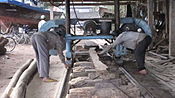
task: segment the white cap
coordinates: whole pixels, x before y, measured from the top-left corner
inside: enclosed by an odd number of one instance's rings
[[[137,32],[141,32],[142,30],[143,29],[139,28],[138,27]]]
[[[45,15],[41,15],[40,19],[45,19]]]

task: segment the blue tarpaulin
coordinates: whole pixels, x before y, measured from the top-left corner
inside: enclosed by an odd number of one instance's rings
[[[36,11],[41,12],[47,13],[48,12],[49,14],[49,11],[47,10],[42,9],[42,8],[30,6],[29,4],[26,4],[22,2],[20,2],[13,0],[0,0],[0,3],[6,3],[11,5],[15,5],[20,7],[25,8]]]

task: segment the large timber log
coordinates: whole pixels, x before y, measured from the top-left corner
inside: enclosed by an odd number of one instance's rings
[[[2,98],[9,98],[10,94],[11,94],[12,90],[15,86],[19,79],[19,78],[24,71],[28,68],[30,64],[33,60],[34,59],[29,59],[25,64],[20,67],[22,68],[19,68],[16,72],[8,85],[5,90],[1,97]]]
[[[30,65],[23,73],[19,79],[14,89],[13,90],[11,96],[10,94],[10,98],[25,98],[25,95],[27,86],[29,83],[31,79],[31,77],[33,77],[35,72],[36,72],[37,67],[36,66],[36,58]]]

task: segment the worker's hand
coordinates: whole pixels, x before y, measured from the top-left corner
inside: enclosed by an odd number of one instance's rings
[[[102,55],[107,52],[103,50],[99,53],[97,54]]]
[[[72,63],[72,61],[70,60],[66,60],[65,63],[65,68],[67,69],[71,67]]]
[[[110,44],[109,46],[107,46],[99,53],[97,54],[101,55],[106,54],[104,53],[108,52],[111,48]]]

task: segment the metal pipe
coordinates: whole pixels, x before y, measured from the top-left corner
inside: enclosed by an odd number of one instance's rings
[[[67,40],[66,38],[66,58],[71,59],[69,58],[73,58],[72,57],[71,44],[71,40]]]
[[[98,3],[96,2],[92,3],[87,3],[81,2],[83,3],[70,3],[71,7],[72,5],[76,6],[80,6],[84,5],[88,6],[97,5],[114,5],[114,2]],[[120,5],[135,4],[137,3],[135,2],[129,2],[131,3],[125,2],[119,2]],[[65,3],[64,3],[60,5],[65,5]]]
[[[70,0],[65,0],[66,6],[65,4],[66,12],[66,35],[67,37],[70,33]],[[72,59],[72,55],[71,44],[71,40],[66,40],[66,58],[70,59],[71,57]]]
[[[67,35],[66,40],[75,40],[88,39],[112,39],[114,37],[110,35],[105,35],[107,36],[68,36]]]

